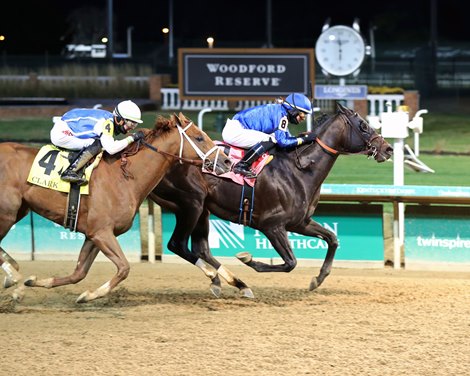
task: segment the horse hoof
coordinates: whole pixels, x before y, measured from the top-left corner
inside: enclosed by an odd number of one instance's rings
[[[86,291],[83,293],[77,298],[76,303],[84,303],[89,301],[90,299],[90,292],[88,291]]]
[[[31,276],[24,281],[24,285],[30,287],[34,287],[37,280],[37,276]]]
[[[25,293],[24,291],[25,287],[23,286],[19,286],[19,287],[15,289],[12,295],[13,300],[17,302],[20,302],[24,297]]]
[[[10,287],[16,285],[18,281],[8,276],[5,276],[3,286],[5,289]]]
[[[252,255],[248,252],[240,252],[236,254],[236,257],[242,262],[246,264],[252,261]]]
[[[241,295],[245,298],[254,299],[254,295],[251,289],[249,288],[244,288],[240,290]]]
[[[221,294],[221,290],[222,290],[220,286],[219,285],[211,284],[210,287],[210,289],[212,293],[216,298],[220,298]]]
[[[312,279],[310,283],[309,290],[310,291],[312,291],[318,288],[318,282],[316,277],[315,277],[313,278]]]

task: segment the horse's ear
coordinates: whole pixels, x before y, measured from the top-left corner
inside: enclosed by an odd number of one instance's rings
[[[173,123],[174,122],[176,122],[181,128],[182,124],[182,123],[180,119],[176,114],[175,112],[172,116]]]
[[[188,119],[186,117],[181,111],[178,116],[179,119],[184,121]]]
[[[342,105],[338,102],[336,102],[337,112],[344,114],[346,113],[347,109],[347,108]]]

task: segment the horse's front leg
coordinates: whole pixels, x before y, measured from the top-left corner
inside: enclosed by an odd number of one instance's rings
[[[193,253],[203,259],[217,270],[217,274],[212,280],[210,289],[215,296],[219,297],[221,293],[221,282],[219,276],[221,277],[230,285],[238,288],[242,296],[248,298],[254,298],[254,295],[252,291],[246,284],[223,265],[219,263],[217,259],[214,258],[211,252],[208,241],[210,228],[209,216],[210,214],[208,210],[204,210],[199,219],[191,235],[192,251]]]
[[[79,296],[76,301],[78,303],[82,303],[91,301],[105,296],[122,281],[128,277],[130,269],[130,266],[116,238],[111,229],[104,229],[90,236],[91,241],[93,242],[97,249],[102,251],[104,255],[110,259],[117,267],[117,272],[113,277],[113,278],[92,292],[86,291]]]
[[[297,263],[289,242],[286,229],[283,227],[276,227],[269,230],[270,231],[263,232],[284,262],[284,264],[280,264],[272,265],[258,261],[253,260],[252,255],[247,252],[241,252],[236,255],[238,259],[258,272],[289,272],[293,270]]]
[[[36,276],[31,276],[23,283],[27,286],[32,287],[37,287],[54,288],[54,287],[78,283],[85,278],[89,270],[99,251],[99,250],[91,240],[86,238],[80,252],[76,267],[73,273],[65,277],[52,277],[38,280]]]
[[[311,291],[314,290],[320,286],[328,275],[330,274],[336,250],[338,246],[338,240],[336,235],[332,231],[328,230],[318,223],[310,219],[304,226],[300,226],[292,230],[302,235],[316,237],[323,240],[327,243],[328,247],[327,253],[319,274],[317,277],[313,277],[310,284],[309,288]]]
[[[199,206],[190,209],[192,210],[185,210],[183,205],[183,210],[175,212],[176,222],[174,230],[167,246],[172,252],[201,269],[207,277],[212,279],[211,290],[218,298],[217,289],[218,291],[217,285],[220,285],[220,280],[217,274],[216,268],[209,263],[205,261],[198,251],[198,241],[202,235],[197,235],[205,231],[205,221],[207,221],[207,237],[209,232],[208,227],[208,216]],[[194,234],[192,233],[198,222],[203,225],[202,230],[195,230]],[[193,252],[189,249],[188,245],[190,236],[193,244]]]
[[[19,272],[19,266],[15,260],[5,251],[0,246],[0,266],[6,274],[3,285],[4,288],[8,288],[16,284],[23,277]]]

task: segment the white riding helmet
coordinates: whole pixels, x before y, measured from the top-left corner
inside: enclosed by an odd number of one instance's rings
[[[113,115],[123,118],[123,119],[132,121],[138,123],[144,123],[141,119],[141,111],[137,105],[133,102],[131,100],[127,100],[127,101],[120,102],[116,107],[113,112]]]

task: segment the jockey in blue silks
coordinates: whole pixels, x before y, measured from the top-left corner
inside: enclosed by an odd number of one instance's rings
[[[246,109],[236,114],[232,119],[228,119],[222,133],[222,138],[226,143],[243,148],[250,148],[245,154],[241,161],[232,168],[234,172],[245,176],[249,178],[253,178],[257,176],[251,168],[252,163],[258,159],[261,155],[272,148],[277,145],[282,148],[288,148],[300,145],[306,142],[312,142],[315,136],[311,134],[301,137],[295,137],[291,135],[288,129],[288,123],[298,124],[305,119],[306,114],[312,114],[312,106],[310,101],[305,95],[298,93],[294,93],[287,96],[285,100],[275,103],[257,106],[252,108]]]

